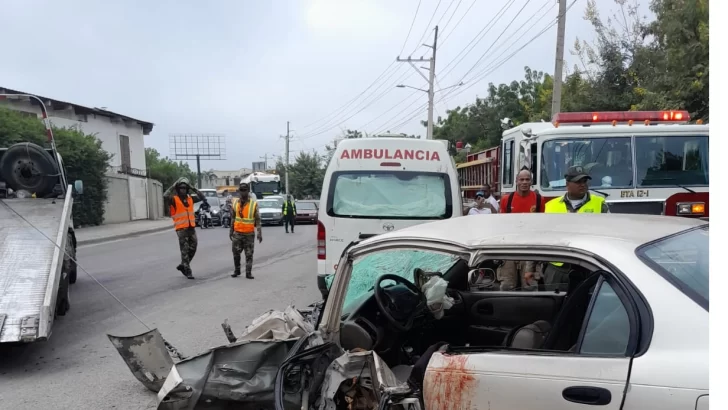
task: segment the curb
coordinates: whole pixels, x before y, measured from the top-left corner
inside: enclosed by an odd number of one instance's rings
[[[167,230],[172,230],[173,226],[165,226],[156,228],[120,234],[98,238],[91,239],[85,240],[77,240],[77,246],[82,246],[103,243],[123,239],[164,231]]]

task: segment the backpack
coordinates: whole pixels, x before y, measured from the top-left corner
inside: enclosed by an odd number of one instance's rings
[[[510,193],[508,197],[506,205],[506,213],[512,213],[512,203],[513,197],[515,193]],[[536,194],[536,212],[539,213],[541,212],[541,204],[542,198],[539,192],[535,192]]]

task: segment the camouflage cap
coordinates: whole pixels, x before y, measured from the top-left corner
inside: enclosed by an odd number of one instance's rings
[[[176,186],[178,187],[183,184],[189,186],[190,186],[190,183],[188,179],[184,177],[183,177],[179,179],[178,179],[175,185]]]

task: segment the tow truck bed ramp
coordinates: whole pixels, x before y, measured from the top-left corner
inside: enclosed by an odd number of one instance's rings
[[[55,312],[57,292],[61,275],[64,257],[62,250],[65,249],[72,202],[72,197],[68,194],[65,198],[51,199],[0,199],[0,343],[9,342],[29,342],[48,339]],[[27,222],[18,216],[15,211],[28,221]],[[33,226],[37,227],[47,238],[40,233]]]

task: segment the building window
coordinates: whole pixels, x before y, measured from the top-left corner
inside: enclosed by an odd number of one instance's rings
[[[121,167],[122,171],[126,173],[130,172],[131,168],[131,158],[129,137],[125,135],[120,135],[120,147]]]

